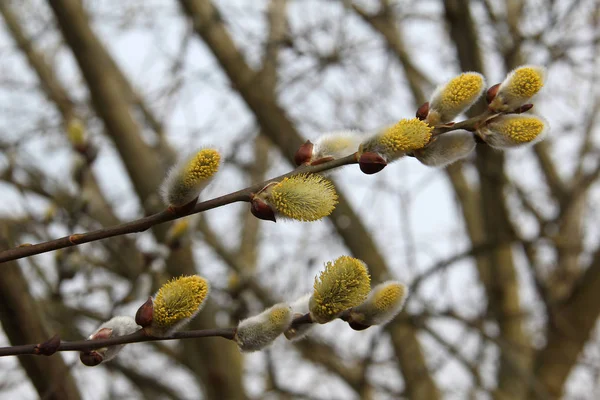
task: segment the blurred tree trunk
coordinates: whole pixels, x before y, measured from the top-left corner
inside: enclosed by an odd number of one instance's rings
[[[31,296],[27,281],[17,262],[9,262],[2,265],[2,279],[0,279],[0,323],[10,342],[14,345],[37,343],[43,343],[53,336],[45,321],[45,317],[35,299]],[[19,356],[18,359],[29,378],[40,398],[55,400],[76,400],[81,398],[70,369],[59,354],[51,357],[39,356]],[[9,226],[3,222],[0,226],[0,249],[10,248],[8,239],[14,235]]]
[[[113,140],[121,156],[141,203],[148,213],[156,212],[161,208],[157,193],[163,176],[163,170],[156,153],[141,138],[138,126],[131,115],[127,88],[123,87],[123,78],[115,73],[116,65],[92,31],[79,0],[51,0],[50,4],[65,38],[78,62],[89,89],[95,109],[104,122],[107,133]],[[184,341],[184,357],[188,366],[195,371],[208,399],[244,399],[245,395],[241,377],[241,357],[235,344],[216,338],[206,340]],[[171,276],[188,275],[197,273],[190,247],[187,246],[172,252],[167,262],[167,270]],[[216,310],[209,302],[203,311],[190,326],[194,329],[205,329],[215,326],[214,317]],[[167,226],[157,226],[153,230],[159,241],[164,241],[166,233]]]

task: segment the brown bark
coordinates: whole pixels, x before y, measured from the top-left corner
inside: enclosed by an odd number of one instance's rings
[[[600,313],[600,255],[600,251],[596,251],[592,262],[580,280],[580,284],[575,287],[569,300],[555,309],[547,331],[546,345],[537,353],[535,361],[535,368],[536,377],[544,386],[553,398],[560,398],[564,390],[564,385],[572,369],[576,363],[596,324]]]

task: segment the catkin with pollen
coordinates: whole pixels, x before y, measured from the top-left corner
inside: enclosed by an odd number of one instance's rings
[[[544,135],[547,129],[547,124],[545,120],[540,117],[529,115],[519,115],[510,114],[497,117],[478,129],[477,132],[484,141],[492,147],[501,148],[506,148],[515,147],[539,141]]]
[[[162,286],[157,293],[153,301],[154,305],[151,331],[154,336],[166,336],[179,329],[193,318],[202,308],[209,292],[209,283],[203,278],[196,275],[184,276],[173,279]]]
[[[310,174],[302,174],[286,178],[266,189],[262,197],[273,209],[277,216],[303,221],[315,221],[331,214],[335,207],[338,198],[333,185],[330,181],[318,175]]]
[[[358,155],[365,153],[376,153],[381,155],[387,163],[391,162],[403,156],[408,152],[423,148],[428,144],[431,137],[432,127],[424,121],[415,118],[413,119],[404,119],[362,142],[359,148]]]
[[[351,320],[360,324],[369,326],[386,324],[390,321],[401,311],[408,294],[408,288],[402,283],[395,281],[387,281],[374,287],[365,302],[356,307],[351,310],[350,315]]]
[[[293,317],[293,312],[289,305],[284,303],[279,303],[257,315],[246,319],[240,322],[236,330],[235,338],[234,339],[238,345],[241,351],[246,352],[258,351],[263,349],[269,345],[291,325]]]
[[[429,103],[429,112],[426,121],[433,125],[450,122],[457,116],[472,106],[482,94],[485,87],[485,79],[481,74],[474,72],[467,72],[455,77],[441,85],[435,90]]]
[[[370,288],[370,278],[366,266],[362,261],[352,257],[346,256],[341,256],[333,262],[327,262],[325,269],[315,280],[314,285],[314,292],[310,299],[309,304],[310,313],[313,321],[323,324],[331,321],[337,317],[340,313],[363,302],[369,294]]]
[[[219,168],[220,160],[220,155],[218,151],[214,149],[202,149],[191,157],[185,159],[172,168],[169,172],[161,188],[162,197],[165,203],[170,206],[181,207],[191,202],[198,197],[200,193],[210,181]]]

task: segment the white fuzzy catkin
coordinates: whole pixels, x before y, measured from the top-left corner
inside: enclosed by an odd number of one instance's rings
[[[308,323],[306,324],[302,324],[292,329],[288,329],[283,333],[288,340],[295,341],[305,338],[315,325]],[[312,293],[307,293],[290,304],[294,315],[294,317],[304,315],[309,313],[309,301]]]
[[[241,321],[237,328],[235,339],[241,351],[246,352],[258,351],[263,349],[269,345],[281,334],[289,327],[293,319],[293,313],[291,307],[285,303],[279,303],[257,315]]]
[[[214,149],[205,148],[181,160],[174,166],[169,171],[161,187],[161,193],[164,203],[171,206],[180,207],[185,205],[191,202],[198,197],[201,192],[208,184],[219,168],[220,160],[220,155],[218,151]]]
[[[485,79],[480,73],[474,72],[465,72],[437,86],[429,102],[429,112],[427,120],[430,124],[435,125],[452,121],[456,116],[465,111],[473,105],[481,95],[485,87]]]
[[[477,146],[472,133],[462,130],[458,131],[450,132],[439,136],[424,148],[413,152],[416,158],[425,165],[433,167],[444,167],[468,156]]]
[[[141,328],[136,323],[134,319],[128,316],[117,316],[105,322],[88,337],[88,340],[94,340],[101,330],[106,329],[110,329],[111,331],[107,337],[105,333],[103,333],[102,338],[111,338],[128,335],[137,331]],[[103,362],[109,361],[116,357],[117,354],[122,350],[125,345],[116,345],[105,348],[96,349],[95,351],[103,356]]]
[[[350,155],[357,151],[361,141],[360,132],[353,130],[343,130],[323,134],[315,141],[313,151],[312,161],[318,160],[323,158],[330,157],[337,159]]]
[[[525,104],[542,88],[545,83],[546,75],[546,70],[543,66],[529,65],[524,65],[518,67],[511,71],[500,85],[494,98],[489,105],[490,109],[494,110],[498,112],[513,110]]]
[[[356,322],[366,325],[382,325],[389,322],[402,310],[408,294],[408,288],[402,283],[395,281],[386,281],[374,287],[371,291],[367,299],[360,305],[352,309],[350,313],[352,319]]]
[[[544,118],[529,114],[506,114],[495,118],[477,130],[480,137],[490,146],[501,149],[506,148],[510,148],[534,144],[540,141],[546,134],[548,130],[548,123]]]

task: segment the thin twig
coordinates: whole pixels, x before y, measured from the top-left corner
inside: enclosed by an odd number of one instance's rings
[[[142,232],[156,225],[193,214],[202,212],[229,204],[243,201],[250,202],[253,194],[261,190],[269,183],[279,181],[287,177],[303,174],[317,173],[357,163],[357,152],[350,155],[321,164],[313,165],[303,165],[288,173],[228,194],[195,204],[192,209],[182,208],[177,210],[170,207],[158,213],[125,223],[85,233],[68,235],[61,238],[37,244],[24,244],[15,248],[0,252],[0,263],[86,243],[131,233]],[[454,124],[440,125],[433,130],[432,137],[459,129],[464,129],[470,131],[475,131],[479,124],[490,118],[491,113],[486,111],[480,115]]]
[[[235,333],[235,328],[223,328],[221,329],[193,330],[192,331],[176,332],[169,336],[163,337],[152,336],[145,333],[143,329],[128,335],[120,336],[106,339],[90,340],[83,340],[67,342],[62,342],[54,351],[88,351],[109,346],[143,342],[208,337],[223,337],[232,341]],[[46,343],[15,346],[0,347],[0,357],[4,356],[27,355],[52,355],[45,352]]]
[[[301,166],[288,173],[266,181],[256,184],[235,192],[196,204],[191,210],[176,211],[172,209],[166,209],[158,213],[132,221],[86,233],[69,235],[61,238],[33,245],[25,245],[0,252],[0,263],[64,248],[126,234],[144,231],[156,225],[186,216],[240,201],[250,201],[252,194],[260,190],[269,183],[281,180],[286,177],[306,173],[317,173],[347,165],[357,163],[355,153],[346,157],[318,165],[308,166]]]
[[[6,356],[27,355],[51,355],[57,352],[66,351],[87,351],[110,346],[152,341],[172,340],[211,337],[221,337],[230,340],[234,340],[237,328],[228,328],[195,330],[176,332],[168,336],[160,337],[150,335],[143,328],[129,335],[119,336],[106,339],[84,340],[65,342],[62,341],[56,336],[43,343],[13,346],[4,347],[0,347],[0,357]],[[299,325],[313,323],[310,314],[305,314],[294,319],[289,327],[296,327]]]

